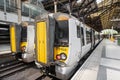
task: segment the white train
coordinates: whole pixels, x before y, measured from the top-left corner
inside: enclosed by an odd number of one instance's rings
[[[35,37],[34,32],[35,34],[34,30],[35,32],[34,28],[34,24],[31,22],[21,22],[23,23],[19,25],[17,24],[12,24],[10,27],[10,36],[11,42],[10,40],[11,44],[11,51],[13,55],[15,55],[16,58],[21,59],[22,59],[22,61],[26,62],[30,62],[34,61],[34,57],[35,53],[34,51],[35,47],[34,42],[34,35]]]
[[[55,76],[58,78],[66,80],[73,74],[74,70],[78,64],[79,60],[92,49],[93,49],[100,39],[97,36],[100,34],[94,34],[99,32],[97,32],[83,23],[81,22],[76,18],[67,14],[61,13],[51,13],[51,14],[40,16],[39,15],[36,19],[35,40],[35,50],[36,58],[35,62],[38,67],[44,72]]]

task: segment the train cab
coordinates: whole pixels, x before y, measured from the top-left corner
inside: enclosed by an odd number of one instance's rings
[[[34,61],[34,56],[35,52],[34,51],[35,47],[34,42],[34,32],[35,34],[34,29],[34,25],[31,23],[24,22],[23,24],[22,22],[22,26],[20,27],[22,27],[21,34],[21,40],[20,47],[22,55],[22,58],[24,62],[30,62]]]
[[[13,26],[12,24],[10,28],[10,32],[11,38],[10,36],[11,40],[11,49],[12,53],[14,53],[16,57],[16,58],[20,59],[25,62],[30,62],[34,61],[34,53],[35,55],[34,50],[35,47],[34,42],[34,27],[33,23],[26,22],[22,22],[20,25],[16,26],[17,24]]]

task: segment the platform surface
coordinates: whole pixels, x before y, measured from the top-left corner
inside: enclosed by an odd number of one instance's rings
[[[120,46],[119,46],[114,42],[109,41],[111,40],[104,39],[97,47],[90,56],[85,62],[82,66],[80,69],[79,67],[79,69],[72,78],[71,80],[120,80]]]
[[[119,46],[114,42],[109,41],[111,40],[104,40],[105,42],[104,53],[102,53],[101,60],[100,64],[99,69],[97,80],[120,80],[120,46]]]

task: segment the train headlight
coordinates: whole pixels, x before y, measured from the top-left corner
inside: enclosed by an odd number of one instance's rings
[[[66,60],[67,59],[67,55],[65,53],[61,53],[60,56],[60,57],[62,60]]]
[[[24,52],[25,52],[26,47],[24,45],[22,48],[21,46],[21,51]]]

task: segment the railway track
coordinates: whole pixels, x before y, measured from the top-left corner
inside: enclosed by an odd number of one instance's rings
[[[10,60],[12,61],[8,61],[0,64],[0,69],[2,69],[6,67],[7,67],[20,63],[20,61],[14,60]]]
[[[53,76],[48,75],[44,75],[43,73],[43,75],[36,79],[37,80],[62,80],[60,79],[59,79]]]
[[[11,64],[17,62],[16,57],[15,59],[15,55],[14,57],[10,52],[5,51],[1,54],[0,55],[0,67],[1,69],[3,65],[3,67]],[[1,52],[0,51],[0,53],[1,53]]]
[[[28,68],[32,67],[33,63],[30,63],[28,64],[21,61],[15,60],[17,61],[11,61],[13,62],[6,63],[0,66],[0,80],[2,80],[4,78],[11,76],[20,71],[22,71]]]

